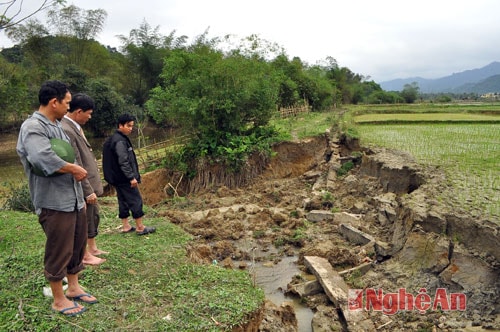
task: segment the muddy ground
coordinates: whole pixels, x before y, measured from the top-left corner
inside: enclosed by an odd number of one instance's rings
[[[270,160],[252,161],[259,173],[238,181],[232,181],[214,176],[218,171],[209,168],[201,176],[204,186],[197,186],[163,170],[145,174],[141,188],[146,204],[155,206],[160,213],[195,237],[188,251],[191,260],[211,265],[214,260],[228,268],[250,269],[253,260],[274,264],[287,256],[296,256],[301,273],[290,280],[285,292],[291,296],[301,296],[303,302],[315,312],[310,331],[450,331],[500,329],[500,257],[498,220],[470,218],[459,206],[439,200],[436,194],[447,190],[443,174],[435,169],[425,169],[416,164],[410,156],[394,151],[362,149],[355,143],[327,135],[298,142],[286,142],[275,146],[276,156]],[[395,294],[403,289],[414,296],[428,294],[434,301],[437,289],[445,289],[448,293],[466,295],[466,308],[454,307],[446,308],[446,301],[421,313],[407,304],[392,313],[386,312],[395,307],[390,305],[382,312],[373,307],[363,311],[363,319],[348,318],[347,306],[336,303],[322,290],[306,293],[296,290],[303,284],[314,279],[304,264],[304,256],[316,256],[326,258],[335,271],[341,272],[362,265],[367,267],[342,276],[350,289],[374,289]],[[291,304],[268,302],[254,321],[242,331],[297,331],[297,321]],[[338,176],[338,171],[346,161],[355,165],[346,175]],[[358,241],[345,231],[347,226],[357,232]]]

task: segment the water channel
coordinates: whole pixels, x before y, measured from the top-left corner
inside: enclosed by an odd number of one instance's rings
[[[285,256],[277,264],[256,263],[254,269],[256,284],[263,288],[267,299],[279,306],[284,302],[290,303],[294,308],[298,324],[298,332],[311,332],[312,330],[311,322],[314,314],[312,310],[303,304],[297,296],[291,297],[285,295],[283,291],[287,289],[287,284],[291,282],[294,276],[303,274],[296,264],[297,258],[296,256]]]

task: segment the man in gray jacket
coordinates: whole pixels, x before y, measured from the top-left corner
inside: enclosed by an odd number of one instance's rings
[[[85,136],[82,126],[90,120],[95,107],[93,99],[87,95],[82,93],[76,93],[72,98],[69,111],[61,121],[62,126],[68,136],[75,151],[76,160],[88,171],[88,177],[81,182],[86,203],[87,203],[87,217],[88,231],[87,248],[83,260],[84,265],[99,265],[107,260],[96,256],[109,253],[98,249],[95,238],[98,234],[98,229],[100,218],[99,212],[98,197],[103,194],[103,187],[96,159],[91,147]]]
[[[44,273],[50,285],[53,296],[52,309],[68,316],[78,315],[85,311],[85,307],[75,302],[82,299],[81,295],[86,294],[84,302],[95,303],[98,299],[85,293],[79,284],[78,275],[84,268],[82,261],[86,247],[87,229],[85,203],[81,183],[87,176],[87,171],[75,162],[68,162],[61,158],[52,148],[51,139],[60,139],[69,143],[69,139],[60,125],[60,121],[69,108],[71,97],[68,87],[64,83],[57,81],[47,81],[40,88],[38,97],[40,105],[38,110],[22,124],[19,134],[16,150],[20,158],[29,181],[30,195],[39,221],[46,236],[46,240],[44,260]],[[65,295],[62,284],[64,277],[68,278],[68,288]],[[35,173],[35,169],[40,170]]]

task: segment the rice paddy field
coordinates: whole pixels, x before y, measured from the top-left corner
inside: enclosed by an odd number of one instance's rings
[[[489,108],[488,114],[464,112],[437,114],[432,109],[427,113],[420,111],[414,114],[405,114],[388,112],[384,113],[358,115],[353,117],[362,145],[369,146],[373,145],[386,147],[407,152],[414,156],[419,163],[426,165],[438,166],[444,170],[453,191],[450,196],[441,199],[448,199],[452,197],[455,202],[477,216],[490,217],[498,222],[500,214],[500,111],[500,104],[496,110]]]

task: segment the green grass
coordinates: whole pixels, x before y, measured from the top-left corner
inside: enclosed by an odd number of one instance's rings
[[[295,117],[283,118],[284,119],[279,118],[273,119],[270,123],[276,127],[283,135],[282,139],[290,140],[293,139],[301,139],[318,135],[325,133],[328,128],[329,130],[338,119],[340,110],[336,110],[331,112],[317,112],[301,113]]]
[[[478,214],[498,217],[500,213],[500,124],[470,124],[436,123],[431,124],[367,125],[359,125],[357,128],[360,135],[362,145],[374,145],[387,147],[408,152],[414,156],[420,163],[430,165],[438,165],[444,169],[448,179],[455,189],[454,199],[469,210]]]
[[[466,102],[458,102],[454,103],[426,103],[404,104],[392,104],[370,105],[349,105],[348,107],[351,112],[355,115],[373,113],[381,113],[385,114],[390,113],[467,113],[490,114],[500,115],[500,103]]]
[[[44,234],[34,214],[0,210],[0,330],[67,331],[77,330],[90,331],[138,331],[230,331],[232,327],[245,321],[249,313],[259,308],[264,300],[264,292],[259,288],[254,287],[248,272],[225,269],[216,265],[197,265],[189,262],[185,249],[190,240],[190,236],[164,218],[156,216],[154,211],[147,211],[147,225],[157,225],[157,233],[142,237],[131,234],[120,234],[118,230],[120,223],[112,206],[102,206],[100,233],[97,239],[101,248],[110,252],[105,263],[97,267],[89,267],[81,274],[81,284],[100,300],[96,305],[87,305],[88,311],[78,317],[66,317],[50,310],[51,299],[42,295],[42,288],[48,285],[43,275]],[[111,197],[103,199],[115,200]],[[216,325],[214,320],[221,324]]]
[[[417,123],[440,122],[466,123],[471,122],[496,123],[500,123],[500,116],[472,113],[401,113],[377,114],[371,113],[373,114],[363,114],[354,117],[354,121],[359,124],[372,123],[403,123],[408,122]]]

